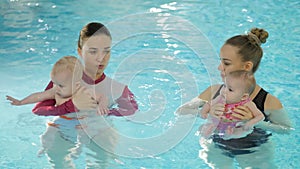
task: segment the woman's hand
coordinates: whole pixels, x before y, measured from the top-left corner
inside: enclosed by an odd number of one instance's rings
[[[223,103],[219,103],[215,104],[212,104],[210,109],[209,114],[218,118],[220,118],[223,114],[225,110],[225,104]]]
[[[237,113],[233,113],[232,116],[238,119],[243,120],[248,120],[253,118],[253,115],[251,111],[247,106],[243,105],[244,106],[239,106],[234,109],[234,111]]]
[[[100,115],[105,115],[109,113],[108,104],[108,100],[106,96],[105,98],[105,96],[101,94],[98,99],[98,106],[97,113]]]
[[[73,95],[72,99],[73,103],[78,110],[96,110],[97,106],[98,106],[98,102],[97,101],[93,96],[89,90],[84,87],[80,86],[78,86],[78,88],[77,92]]]

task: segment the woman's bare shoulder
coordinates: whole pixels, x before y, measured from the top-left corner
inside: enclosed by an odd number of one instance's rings
[[[282,104],[278,98],[270,94],[267,95],[264,105],[266,111],[267,110],[275,110],[283,108]]]
[[[201,93],[198,97],[203,100],[209,101],[211,100],[213,96],[217,91],[220,87],[221,85],[219,84],[214,85],[210,86]]]

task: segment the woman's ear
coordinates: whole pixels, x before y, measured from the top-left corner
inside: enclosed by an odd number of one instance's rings
[[[82,57],[82,51],[78,46],[77,51],[79,56]]]
[[[250,72],[252,72],[253,67],[253,63],[251,61],[247,61],[245,64],[244,69],[245,67],[245,71]]]

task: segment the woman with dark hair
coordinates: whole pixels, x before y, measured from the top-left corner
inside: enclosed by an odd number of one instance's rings
[[[79,154],[83,145],[94,153],[87,153],[87,159],[86,168],[107,168],[107,158],[114,158],[113,153],[118,137],[117,133],[107,115],[122,116],[132,115],[138,110],[138,106],[135,100],[133,93],[129,90],[128,86],[106,76],[104,71],[108,64],[110,59],[110,55],[112,38],[108,29],[102,23],[92,22],[83,27],[79,35],[77,52],[83,61],[83,74],[79,89],[71,98],[62,104],[57,106],[54,99],[40,102],[32,109],[34,114],[46,116],[57,116],[52,122],[48,123],[47,130],[40,138],[44,149],[40,153],[45,152],[48,156],[50,161],[55,168],[76,168],[73,162],[73,158],[76,158]],[[103,113],[98,113],[97,109],[101,108],[103,105],[107,105],[108,110]],[[46,90],[53,88],[53,84],[51,81],[47,86]],[[70,117],[75,111],[75,116]]]

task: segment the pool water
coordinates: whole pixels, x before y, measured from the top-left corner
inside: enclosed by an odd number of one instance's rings
[[[5,95],[11,95],[21,99],[30,93],[43,90],[49,81],[49,74],[54,62],[64,55],[77,55],[76,46],[79,31],[87,22],[96,21],[104,23],[111,31],[113,38],[112,53],[110,63],[105,71],[107,75],[121,82],[127,84],[136,97],[140,110],[133,117],[111,117],[116,128],[121,136],[117,151],[118,156],[113,156],[107,162],[108,168],[210,168],[198,156],[199,147],[198,138],[195,133],[203,120],[189,116],[177,117],[174,113],[182,103],[196,96],[207,87],[212,84],[221,82],[217,68],[219,61],[218,54],[220,48],[226,39],[236,34],[243,33],[255,26],[266,29],[270,34],[267,43],[263,45],[264,55],[259,69],[256,74],[257,82],[268,91],[279,98],[288,112],[295,129],[290,135],[273,134],[272,140],[275,144],[275,158],[274,163],[280,168],[293,169],[298,167],[300,135],[298,128],[300,124],[299,110],[300,94],[300,56],[299,52],[300,26],[300,2],[293,0],[286,2],[275,0],[230,2],[226,1],[211,2],[199,1],[163,1],[157,2],[133,0],[127,1],[113,1],[105,2],[93,0],[87,2],[75,1],[44,1],[12,0],[0,2],[0,39],[0,74],[1,80],[0,87],[1,117],[0,142],[0,168],[51,168],[46,155],[36,156],[41,146],[39,137],[45,130],[47,121],[53,118],[36,116],[30,112],[34,105],[12,106],[5,99]],[[77,168],[84,168],[90,153],[86,147],[75,161]],[[136,141],[134,145],[128,144],[132,139]]]

